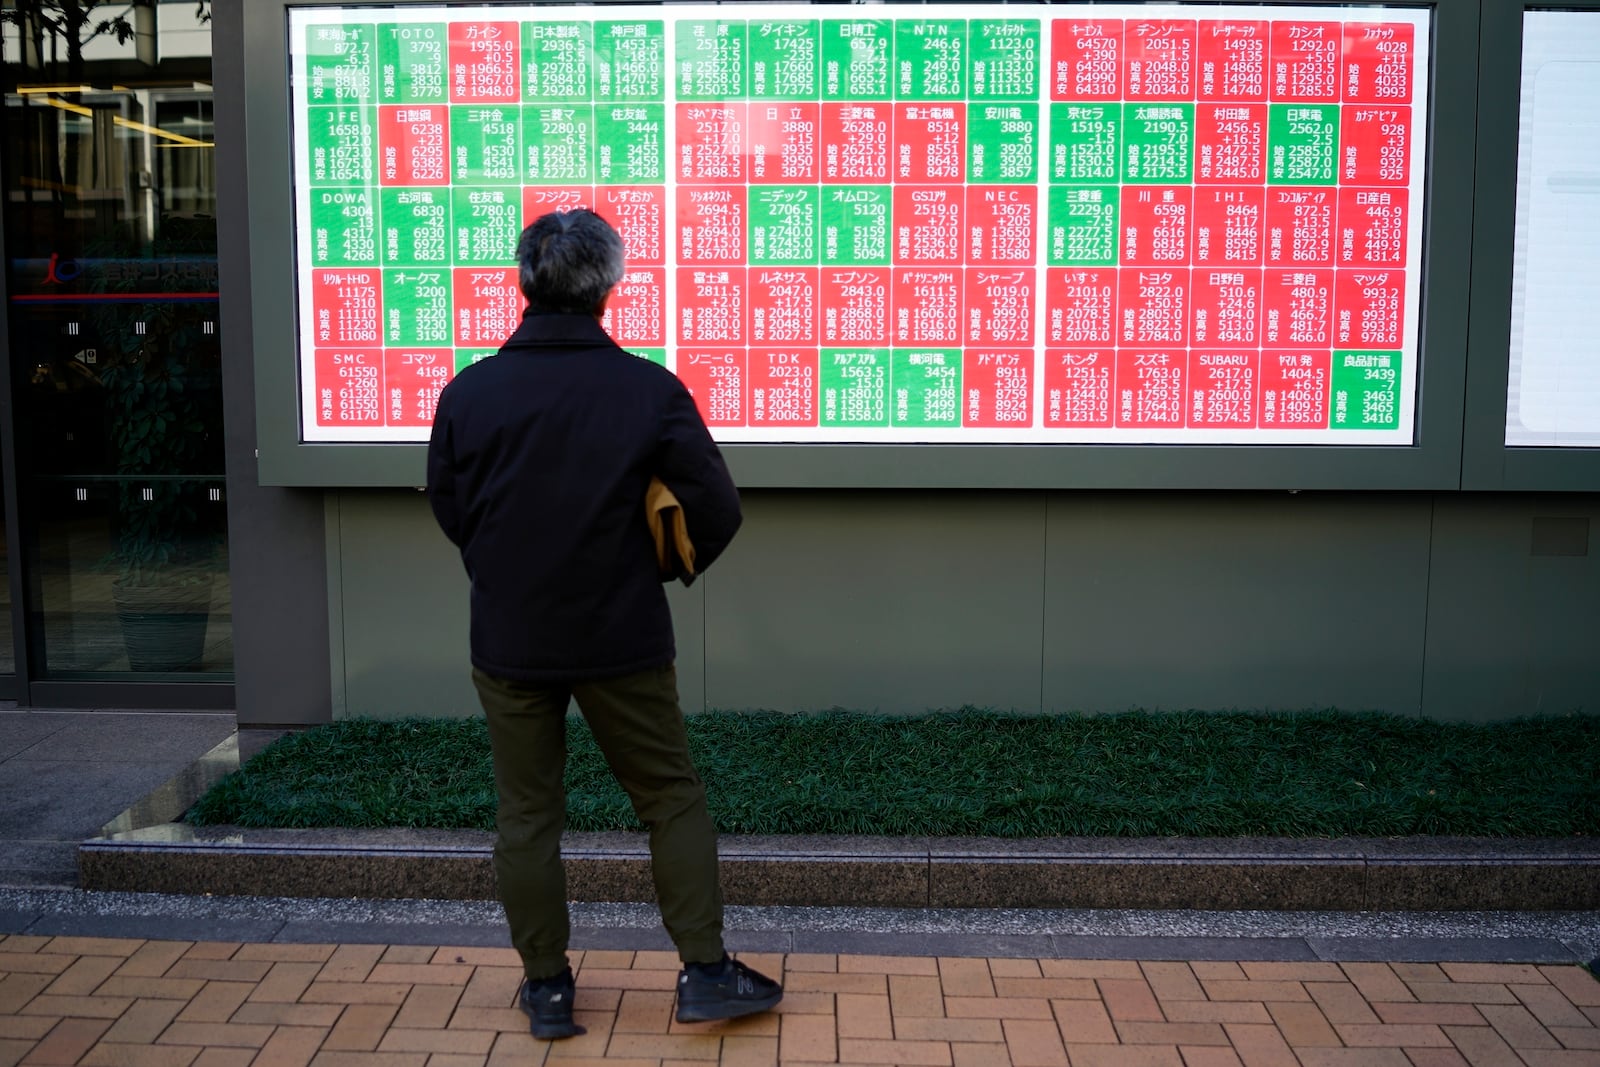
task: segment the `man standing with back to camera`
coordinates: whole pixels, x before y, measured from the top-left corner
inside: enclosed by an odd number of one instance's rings
[[[471,586],[471,673],[488,721],[498,802],[494,867],[512,938],[526,971],[519,998],[536,1038],[556,1039],[585,1032],[573,1019],[574,978],[568,962],[569,921],[560,837],[565,825],[565,721],[573,697],[649,835],[653,876],[662,918],[684,965],[678,976],[676,1017],[681,1023],[725,1019],[770,1009],[782,998],[781,986],[725,954],[716,837],[700,779],[690,759],[676,687],[672,622],[645,510],[647,487],[657,476],[681,503],[698,572],[718,557],[742,522],[737,491],[686,387],[669,371],[621,350],[599,326],[608,297],[625,272],[622,240],[607,222],[588,210],[540,216],[522,233],[517,250],[520,288],[530,304],[520,326],[495,357],[466,368],[440,395],[428,453],[428,497],[443,532],[459,547]]]

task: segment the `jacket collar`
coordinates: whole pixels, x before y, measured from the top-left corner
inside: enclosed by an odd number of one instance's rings
[[[570,348],[614,348],[615,343],[592,315],[536,312],[525,312],[522,322],[505,344],[506,348],[556,347]]]

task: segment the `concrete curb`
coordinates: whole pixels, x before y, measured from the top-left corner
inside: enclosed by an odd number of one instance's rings
[[[1538,840],[1435,838],[1313,840],[1249,839],[982,839],[724,836],[720,844],[724,893],[729,904],[765,905],[968,908],[1096,908],[1353,911],[1376,910],[1588,910],[1600,908],[1600,839]],[[493,900],[492,836],[484,832],[243,830],[235,827],[192,828],[175,824],[90,839],[79,847],[80,884],[85,889],[197,894],[467,900]],[[568,834],[563,844],[571,900],[648,902],[654,899],[645,834]]]

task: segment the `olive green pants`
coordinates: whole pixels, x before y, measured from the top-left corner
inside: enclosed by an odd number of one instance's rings
[[[531,980],[553,976],[565,968],[570,929],[560,839],[566,823],[566,719],[569,700],[575,699],[611,769],[649,833],[653,878],[663,922],[684,962],[715,962],[723,957],[723,914],[715,830],[707,810],[704,787],[691,761],[676,688],[675,668],[670,665],[623,676],[562,684],[525,683],[494,677],[474,668],[472,676],[487,716],[498,801],[494,868],[513,943]]]

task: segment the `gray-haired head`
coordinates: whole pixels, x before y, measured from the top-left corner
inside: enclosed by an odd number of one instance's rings
[[[601,216],[584,208],[563,212],[552,212],[539,217],[524,230],[518,242],[519,284],[533,311],[595,315],[603,306],[606,298],[625,273],[624,251],[620,236]]]

